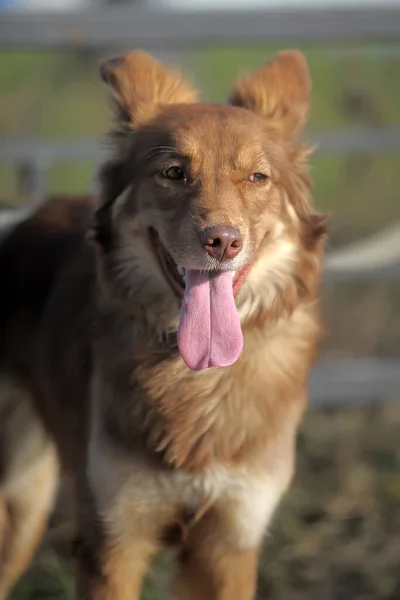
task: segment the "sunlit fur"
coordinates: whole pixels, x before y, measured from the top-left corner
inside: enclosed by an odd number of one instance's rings
[[[116,124],[108,139],[112,157],[100,168],[100,198],[52,199],[24,219],[0,247],[0,275],[5,291],[1,296],[0,374],[8,376],[27,402],[31,397],[38,414],[57,447],[62,468],[72,476],[77,502],[78,599],[92,600],[139,600],[143,579],[156,552],[170,543],[178,549],[178,568],[172,588],[177,600],[251,600],[254,596],[259,549],[269,521],[293,474],[296,433],[307,402],[307,378],[321,334],[318,312],[318,285],[322,264],[326,219],[313,208],[308,163],[311,147],[297,140],[307,119],[311,84],[304,57],[296,50],[277,54],[266,66],[241,78],[233,89],[227,106],[199,104],[193,86],[143,52],[134,52],[103,62],[100,75],[110,91]],[[181,301],[158,262],[151,235],[155,231],[172,260],[186,269],[247,271],[236,299],[244,337],[244,349],[238,361],[230,367],[193,372],[186,367],[177,349],[177,330]],[[200,245],[200,234],[207,226],[228,225],[240,230],[244,242],[241,252],[221,264]],[[31,554],[49,508],[50,492],[36,504],[37,527],[32,526],[28,545]],[[14,580],[28,559],[16,552],[8,559]],[[170,182],[162,174],[171,164],[183,168],[184,179]],[[43,472],[50,491],[58,470]],[[10,586],[0,570],[0,590]],[[253,173],[263,173],[262,182],[254,182]],[[8,461],[7,447],[0,458]]]

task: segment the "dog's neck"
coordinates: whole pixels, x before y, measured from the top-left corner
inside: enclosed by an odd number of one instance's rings
[[[231,367],[210,369],[200,372],[189,371],[179,356],[175,334],[165,335],[163,340],[134,318],[127,319],[123,312],[107,305],[108,311],[101,316],[107,320],[95,346],[94,375],[96,389],[93,398],[93,409],[97,416],[97,430],[121,451],[131,454],[140,448],[148,448],[149,458],[169,468],[179,466],[189,470],[203,470],[216,459],[227,463],[239,461],[246,455],[263,451],[269,420],[256,418],[255,403],[259,410],[259,388],[253,389],[253,378],[243,381],[244,374],[258,372],[265,378],[265,411],[276,410],[280,403],[291,402],[293,398],[275,397],[273,391],[277,386],[276,378],[285,377],[285,372],[279,364],[291,364],[294,390],[304,386],[304,352],[313,352],[320,331],[315,322],[315,308],[310,304],[300,305],[291,316],[285,316],[266,327],[252,325],[244,326],[245,348],[238,362]],[[232,388],[231,381],[240,382],[241,386]],[[300,346],[302,359],[297,367]]]

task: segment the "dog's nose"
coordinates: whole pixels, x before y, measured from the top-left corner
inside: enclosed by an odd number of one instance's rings
[[[216,226],[205,229],[201,234],[201,241],[203,246],[209,255],[221,261],[233,258],[241,251],[243,244],[243,240],[239,230],[230,226]]]

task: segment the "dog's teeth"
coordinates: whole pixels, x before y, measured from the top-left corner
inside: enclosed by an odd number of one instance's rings
[[[185,268],[183,266],[179,265],[177,265],[177,270],[180,275],[184,278],[185,274]]]

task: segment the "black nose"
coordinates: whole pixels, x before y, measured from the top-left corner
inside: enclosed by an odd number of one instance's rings
[[[221,261],[233,258],[241,251],[243,244],[243,240],[239,230],[230,226],[216,226],[205,229],[201,234],[201,240],[202,244],[209,255]]]

